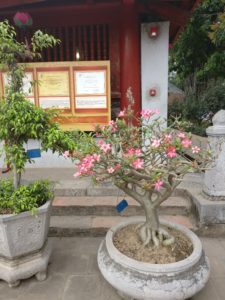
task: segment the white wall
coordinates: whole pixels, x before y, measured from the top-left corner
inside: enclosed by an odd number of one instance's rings
[[[36,162],[31,164],[29,163],[26,164],[26,168],[67,168],[74,167],[74,163],[68,158],[69,159],[66,159],[62,156],[60,156],[56,153],[53,154],[51,150],[46,152],[42,152],[40,158],[35,158],[34,161]],[[40,147],[39,142],[38,142],[34,140],[30,140],[28,144],[25,147],[26,150],[31,149],[36,149]],[[0,168],[4,167],[5,166],[4,161],[4,154],[0,159]],[[0,148],[1,150],[2,146],[0,143]]]
[[[141,69],[142,99],[142,109],[160,109],[160,114],[163,118],[167,118],[168,94],[168,63],[169,41],[169,22],[159,22],[154,24],[148,23],[142,24],[141,29]],[[149,26],[157,24],[159,28],[159,36],[153,39],[149,38],[148,33]],[[156,88],[158,94],[154,97],[149,96],[149,92],[150,88]]]

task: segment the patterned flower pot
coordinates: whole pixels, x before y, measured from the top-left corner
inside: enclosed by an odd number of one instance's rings
[[[126,256],[117,250],[113,243],[113,237],[116,232],[127,225],[138,223],[145,220],[134,217],[132,221],[126,221],[112,227],[108,232],[105,239],[101,244],[98,251],[98,265],[101,272],[104,277],[118,292],[123,299],[136,300],[182,300],[190,298],[202,289],[208,281],[210,271],[208,258],[205,256],[200,239],[194,233],[183,226],[167,222],[161,222],[162,224],[178,230],[189,238],[193,245],[193,251],[191,255],[182,261],[168,264],[153,264],[137,261]]]

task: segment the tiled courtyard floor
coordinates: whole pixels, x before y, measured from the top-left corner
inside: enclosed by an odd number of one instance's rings
[[[52,261],[49,267],[49,272],[47,280],[43,282],[37,282],[35,278],[24,280],[18,288],[10,289],[6,283],[0,281],[0,300],[119,300],[120,298],[110,286],[104,280],[98,270],[96,259],[97,251],[99,245],[102,238],[81,238],[75,237],[73,238],[51,238],[53,245],[53,250]],[[194,300],[225,300],[225,239],[202,238],[205,250],[211,262],[211,274],[210,279],[205,289],[191,299]]]

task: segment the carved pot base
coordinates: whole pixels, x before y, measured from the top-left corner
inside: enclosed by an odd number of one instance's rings
[[[32,277],[34,274],[38,281],[44,281],[47,277],[47,269],[49,261],[52,251],[52,247],[51,242],[47,241],[42,249],[34,253],[14,259],[8,259],[0,256],[0,278],[8,283],[9,287],[17,287],[22,279],[26,279]]]
[[[206,257],[199,239],[194,233],[183,226],[167,222],[161,222],[162,224],[178,230],[189,238],[193,245],[193,251],[191,255],[182,261],[168,264],[152,264],[138,261],[130,258],[119,252],[113,243],[113,237],[116,232],[127,225],[133,224],[137,224],[144,221],[144,218],[133,218],[133,220],[123,222],[112,227],[108,232],[105,239],[101,244],[98,251],[98,265],[101,272],[105,279],[116,289],[118,293],[123,299],[130,300],[185,300],[192,297],[204,287],[208,280],[210,271],[208,258]]]

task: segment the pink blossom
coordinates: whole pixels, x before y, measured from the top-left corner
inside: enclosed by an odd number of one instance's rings
[[[142,153],[141,149],[137,148],[138,149],[133,148],[129,148],[131,149],[128,149],[126,154],[123,155],[126,157],[130,157],[134,155],[138,156],[138,157],[142,155]]]
[[[190,139],[186,138],[184,139],[183,139],[181,143],[184,148],[188,148],[192,145],[192,141]]]
[[[151,109],[153,110],[149,109],[151,110],[143,110],[141,111],[141,115],[143,119],[147,119],[156,114],[159,114],[159,110],[157,109]]]
[[[111,144],[103,143],[100,147],[101,151],[102,149],[105,154],[109,151],[111,150]]]
[[[176,157],[177,155],[176,151],[176,147],[175,146],[171,146],[166,149],[166,153],[167,157],[172,158]]]
[[[95,153],[92,155],[92,156],[95,161],[99,162],[100,160],[100,155],[99,155]]]
[[[78,177],[82,175],[81,172],[77,171],[79,172],[77,172],[72,176],[77,177]]]
[[[151,145],[153,148],[158,148],[159,147],[161,143],[160,139],[154,139]]]
[[[186,138],[186,136],[184,132],[179,132],[177,135],[179,138],[184,139]]]
[[[99,140],[98,142],[97,140],[97,144],[102,145],[104,144],[104,141],[103,140]]]
[[[114,126],[115,122],[116,121],[110,120],[109,123],[109,125]]]
[[[119,170],[121,168],[121,164],[118,163],[115,167],[115,170]]]
[[[199,153],[201,149],[197,146],[193,146],[195,147],[192,147],[192,153]]]
[[[164,137],[164,142],[166,143],[170,143],[172,140],[172,135],[170,134],[166,134]]]
[[[158,192],[163,185],[163,180],[162,182],[159,178],[153,185]]]
[[[113,172],[114,174],[115,168],[111,167],[107,169],[108,173],[112,174]]]
[[[143,168],[144,163],[142,159],[138,158],[132,162],[132,166],[136,169],[139,169]]]
[[[69,151],[65,151],[63,155],[64,159],[65,158],[69,157],[70,153]]]
[[[139,149],[135,149],[135,155],[139,157],[140,156],[142,155],[142,150],[138,148]]]
[[[118,117],[124,117],[125,115],[125,110],[121,111],[120,110]]]

